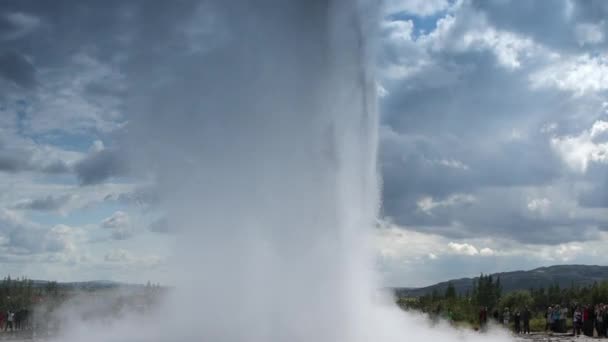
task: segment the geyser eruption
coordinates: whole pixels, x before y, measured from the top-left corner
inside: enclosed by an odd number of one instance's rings
[[[142,75],[150,86],[140,89],[134,111],[142,115],[135,119],[134,135],[145,141],[145,154],[157,175],[171,225],[180,229],[176,266],[177,295],[172,313],[188,308],[181,330],[194,330],[191,337],[201,336],[216,341],[361,341],[370,312],[366,308],[373,295],[370,255],[366,246],[378,205],[378,186],[376,176],[376,135],[375,84],[371,77],[368,45],[369,23],[373,18],[372,7],[352,1],[217,1],[203,6],[210,30],[217,35],[213,42],[200,41],[202,52],[177,56],[160,55],[151,65],[170,69]]]
[[[375,1],[335,0],[266,0],[256,1],[218,0],[142,11],[142,25],[133,32],[127,77],[130,84],[127,108],[130,118],[126,141],[134,166],[155,179],[166,216],[177,237],[175,258],[171,261],[175,290],[156,316],[135,323],[123,318],[120,328],[93,330],[87,327],[70,332],[66,339],[76,341],[303,341],[310,342],[361,341],[446,340],[454,332],[424,331],[424,319],[406,316],[391,303],[377,296],[378,283],[374,277],[370,237],[379,205],[379,187],[376,169],[377,121],[372,41],[376,20]],[[171,20],[173,12],[188,13],[191,19],[177,22]]]

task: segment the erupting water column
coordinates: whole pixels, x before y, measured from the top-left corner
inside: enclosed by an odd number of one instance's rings
[[[138,27],[124,36],[132,42],[126,54],[130,62],[126,75],[129,85],[127,146],[131,151],[132,167],[155,178],[162,208],[177,236],[177,248],[171,266],[174,291],[157,315],[146,318],[123,316],[111,326],[106,322],[73,323],[59,340],[77,342],[194,341],[301,342],[423,341],[486,340],[485,336],[451,330],[447,329],[426,330],[423,318],[404,314],[390,301],[382,303],[375,298],[379,284],[374,277],[370,239],[379,204],[377,169],[377,115],[370,40],[376,21],[375,1],[351,0],[213,0],[164,3],[144,2]],[[508,341],[503,337],[493,341]]]
[[[172,227],[181,230],[174,270],[178,293],[169,312],[181,312],[173,324],[181,337],[219,341],[364,341],[375,284],[371,273],[372,259],[367,245],[378,207],[378,186],[376,168],[377,121],[375,87],[369,68],[371,60],[368,38],[375,19],[374,6],[351,0],[321,1],[220,1],[206,2],[199,11],[198,26],[209,29],[209,36],[202,35],[199,50],[163,54],[149,48],[133,66],[137,86],[130,108],[135,115],[130,125],[138,163],[155,171]],[[172,32],[165,39],[177,39]]]

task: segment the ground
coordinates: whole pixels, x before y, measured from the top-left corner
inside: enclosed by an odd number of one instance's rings
[[[570,334],[558,334],[548,335],[544,333],[533,333],[529,335],[520,335],[515,337],[513,341],[522,342],[586,342],[597,341],[597,338],[593,338],[582,336],[574,337]],[[45,340],[38,339],[34,339],[22,338],[17,335],[12,335],[8,334],[0,333],[0,341],[21,342],[32,342],[37,341],[42,342]],[[490,337],[488,340],[490,341]]]
[[[569,342],[573,341],[580,342],[588,342],[597,340],[597,339],[580,335],[582,336],[575,337],[570,334],[560,334],[548,335],[544,333],[535,333],[528,335],[521,335],[517,337],[517,341],[526,342],[534,341],[535,342]]]

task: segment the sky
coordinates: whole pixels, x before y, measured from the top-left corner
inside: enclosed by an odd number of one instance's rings
[[[558,264],[608,264],[605,245],[608,240],[608,5],[605,1],[565,1],[385,0],[377,37],[377,86],[381,119],[379,172],[383,183],[381,216],[375,229],[376,265],[387,286],[421,286],[456,277]],[[66,281],[99,279],[134,282],[163,282],[176,235],[155,207],[159,199],[152,180],[133,173],[126,158],[123,137],[129,128],[126,99],[138,80],[128,79],[126,69],[135,67],[125,52],[134,47],[151,54],[164,49],[191,52],[204,51],[222,31],[194,19],[206,13],[197,2],[83,1],[70,0],[30,2],[4,0],[0,6],[0,274]],[[175,26],[171,34],[159,31],[143,40],[136,30],[160,22]]]

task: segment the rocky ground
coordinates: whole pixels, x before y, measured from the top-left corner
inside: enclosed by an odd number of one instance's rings
[[[590,341],[601,342],[603,339],[594,338],[583,336],[574,337],[570,334],[553,334],[549,335],[544,333],[533,333],[529,335],[521,335],[515,336],[514,340],[518,342],[592,342]],[[43,339],[37,338],[33,338],[24,334],[20,334],[0,333],[0,341],[23,342],[46,341]]]
[[[535,333],[528,335],[520,335],[516,337],[517,341],[526,342],[534,341],[535,342],[579,342],[583,342],[598,341],[598,339],[584,336],[583,335],[575,337],[570,334],[556,334],[548,335],[544,333]]]

